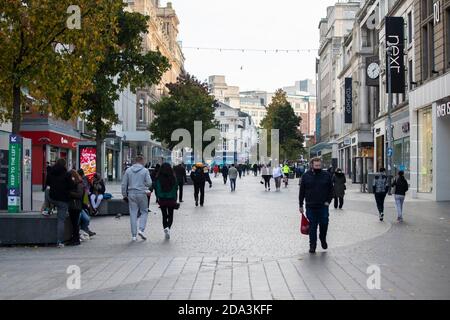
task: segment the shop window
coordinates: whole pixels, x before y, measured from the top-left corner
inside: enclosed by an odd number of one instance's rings
[[[431,193],[433,190],[433,148],[432,141],[433,143],[432,124],[432,108],[425,108],[427,109],[420,110],[418,114],[418,192],[423,193]]]

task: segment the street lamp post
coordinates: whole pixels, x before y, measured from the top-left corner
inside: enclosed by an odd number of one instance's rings
[[[387,170],[388,174],[389,192],[389,195],[391,195],[391,189],[392,169],[393,163],[392,165],[393,149],[393,136],[392,115],[393,99],[392,88],[391,65],[391,58],[393,55],[393,47],[389,46],[387,49],[387,75],[388,97],[388,111],[387,126],[388,124],[387,133],[388,147],[387,158],[388,166]]]

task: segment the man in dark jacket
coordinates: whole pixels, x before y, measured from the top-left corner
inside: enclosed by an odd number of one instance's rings
[[[222,174],[224,182],[224,184],[227,184],[229,169],[227,165],[223,165],[222,170]]]
[[[183,187],[185,183],[187,183],[186,169],[184,163],[180,163],[182,164],[177,165],[174,169],[178,185],[179,195],[179,202],[182,203],[183,201]]]
[[[204,204],[205,190],[205,186],[206,182],[208,182],[211,189],[212,185],[212,182],[209,175],[209,171],[207,167],[203,166],[203,164],[199,163],[194,166],[190,176],[194,184],[194,191],[195,203],[197,207],[199,203],[199,192],[200,194],[200,204],[203,208]]]
[[[317,241],[317,227],[319,226],[320,233],[319,238],[323,249],[325,250],[329,247],[326,241],[329,219],[329,206],[333,197],[333,187],[331,175],[327,172],[322,170],[321,158],[315,158],[311,160],[312,171],[311,170],[304,174],[301,180],[299,195],[300,214],[304,214],[303,204],[306,202],[306,215],[309,221],[310,227],[309,235],[310,237],[310,253],[315,253]]]
[[[57,247],[64,247],[64,233],[65,229],[64,225],[68,212],[68,207],[70,199],[70,192],[73,185],[71,178],[66,168],[66,161],[63,159],[58,159],[48,174],[46,180],[46,186],[50,186],[49,197],[49,202],[57,208]]]

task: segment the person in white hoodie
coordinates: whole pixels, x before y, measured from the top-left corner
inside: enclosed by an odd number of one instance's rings
[[[275,179],[276,187],[276,191],[280,191],[281,185],[281,180],[283,176],[282,169],[281,170],[281,165],[279,166],[276,165],[273,170],[273,178]]]
[[[131,167],[126,170],[122,180],[122,193],[124,200],[128,202],[129,206],[132,238],[133,242],[137,241],[137,234],[144,240],[148,239],[144,234],[147,223],[148,213],[148,196],[150,193],[149,189],[152,185],[152,182],[149,171],[144,166],[144,160],[143,156],[136,156],[136,163]],[[139,231],[138,228],[138,217],[139,219]]]

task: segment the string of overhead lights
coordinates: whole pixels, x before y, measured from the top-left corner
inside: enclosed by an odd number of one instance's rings
[[[306,53],[316,52],[319,50],[317,49],[262,49],[240,48],[226,48],[204,47],[182,46],[182,49],[197,50],[203,50],[223,52],[240,52],[244,53],[249,52],[266,53],[293,53],[298,54],[308,52]]]

